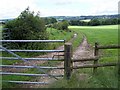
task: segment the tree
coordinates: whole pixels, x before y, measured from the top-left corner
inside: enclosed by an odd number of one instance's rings
[[[38,15],[34,15],[34,12],[30,12],[29,9],[29,8],[25,9],[18,17],[18,18],[15,19],[6,23],[5,28],[8,28],[10,30],[10,34],[9,35],[10,39],[15,40],[28,40],[35,39],[39,39],[43,40],[48,39],[48,36],[46,30],[45,25],[43,21],[39,16],[39,13],[36,14]],[[30,49],[44,49],[45,45],[40,43],[20,43],[12,44],[11,42],[11,48],[15,48]],[[8,33],[7,29],[6,31],[3,32]],[[7,39],[6,37],[5,39]]]
[[[120,24],[120,18],[118,18],[118,24]]]
[[[68,24],[69,25],[67,21],[63,21],[61,22],[55,23],[53,24],[53,28],[60,30],[66,30],[67,32],[68,28]]]
[[[96,26],[100,25],[100,21],[97,19],[93,19],[88,23],[92,26]]]
[[[68,25],[69,25],[67,21],[63,21],[62,24],[62,30],[68,30]]]
[[[50,22],[53,24],[57,22],[58,21],[54,18],[50,18]]]
[[[48,24],[53,24],[57,22],[57,20],[56,19],[51,17],[52,18],[47,17],[45,18],[43,18],[45,22],[46,26]]]

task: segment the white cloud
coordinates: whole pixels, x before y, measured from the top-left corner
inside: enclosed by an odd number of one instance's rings
[[[107,0],[103,0],[105,1],[100,0],[97,4],[95,2],[94,5],[91,9],[90,12],[91,10],[91,14],[113,14],[118,12],[118,0],[113,0],[111,1]]]
[[[29,6],[34,9],[35,7],[36,9],[35,0],[1,0],[0,7],[0,18],[14,18],[18,16],[24,9],[25,11],[25,7],[26,8]]]
[[[51,0],[53,1],[49,3],[51,3],[55,5],[57,5],[51,10],[49,8],[47,9],[47,13],[43,11],[42,12],[47,14],[45,15],[54,15],[52,16],[59,15],[75,15],[73,16],[78,15],[96,15],[111,14],[117,14],[118,10],[118,1],[120,0]],[[57,8],[57,10],[55,9],[54,8]],[[44,0],[47,1],[49,0]],[[89,8],[86,8],[87,7]],[[63,8],[65,9],[62,9]],[[52,12],[53,11],[55,12]]]
[[[75,15],[73,16],[78,15],[88,15],[105,14],[113,14],[117,13],[118,9],[118,1],[120,0],[51,0],[53,1],[49,0],[0,0],[1,4],[0,2],[0,19],[5,18],[14,18],[18,16],[23,10],[29,6],[30,6],[30,10],[35,11],[35,12],[40,11],[42,16],[53,16],[68,15],[66,16],[71,15],[69,16]]]

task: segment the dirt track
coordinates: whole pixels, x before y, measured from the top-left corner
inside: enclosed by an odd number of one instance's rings
[[[93,57],[94,55],[93,54],[94,50],[91,48],[90,47],[90,46],[87,41],[87,39],[84,35],[84,37],[81,44],[79,46],[75,51],[73,54],[73,59],[78,59],[82,58]],[[37,78],[37,81],[42,82],[47,82],[51,83],[55,81],[56,81],[56,79],[48,77],[44,77],[40,78]],[[64,70],[62,69],[63,70],[55,69],[57,70],[52,70],[48,73],[51,74],[58,74],[56,75],[64,74]],[[27,88],[40,88],[45,86],[43,85],[31,85],[27,86]],[[75,67],[76,66],[82,65],[87,63],[85,62],[77,62],[73,63]],[[56,66],[58,67],[64,67],[64,62],[62,62],[58,65]],[[64,47],[62,46],[58,49],[64,49]],[[81,74],[80,76],[83,78],[84,78],[84,75]]]

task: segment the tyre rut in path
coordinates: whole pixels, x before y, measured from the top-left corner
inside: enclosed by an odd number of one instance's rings
[[[78,48],[76,50],[73,54],[73,59],[87,58],[87,57],[91,58],[89,57],[94,57],[93,51],[94,53],[94,51],[90,46],[87,41],[87,40],[86,36],[84,36],[82,41]],[[51,84],[52,83],[56,81],[54,78],[46,77],[40,77],[42,78],[37,78],[35,79],[39,82],[47,82]],[[52,70],[48,73],[51,74],[55,74],[59,75],[64,74],[64,70],[62,69],[58,70],[60,69],[55,69],[57,70]],[[29,85],[25,87],[29,88],[43,88],[47,86],[44,85]],[[75,66],[83,65],[87,62],[76,62],[72,64]],[[82,78],[79,79],[85,79],[87,76],[88,75],[82,74],[78,75]],[[62,62],[58,65],[56,66],[58,67],[64,67],[64,62]],[[64,48],[63,45],[61,49]],[[58,78],[61,79],[63,78]],[[76,71],[75,69],[74,71]]]
[[[93,47],[89,44],[85,35],[83,35],[83,39],[81,44],[80,45],[73,54],[73,59],[77,59],[88,58],[93,58],[94,56],[94,51]],[[89,76],[87,74],[81,73],[77,73],[77,76],[78,80],[86,81],[84,80],[87,79]],[[91,61],[83,61],[79,62],[75,62],[74,61],[73,66],[82,66],[86,64],[91,64]],[[75,69],[72,71],[75,73],[78,71]]]
[[[73,59],[79,59],[86,58],[90,58],[94,57],[94,50],[90,45],[89,43],[88,45],[87,39],[85,35],[83,35],[83,39],[81,44],[80,45],[73,54]],[[87,63],[83,61],[84,62],[74,62],[74,66],[76,66],[81,65]]]

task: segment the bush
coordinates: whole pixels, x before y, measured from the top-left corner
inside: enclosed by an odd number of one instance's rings
[[[34,15],[34,12],[30,12],[29,9],[30,8],[25,9],[18,17],[18,18],[15,19],[6,23],[5,28],[7,28],[9,29],[5,31],[2,33],[6,32],[5,33],[9,34],[9,38],[5,38],[5,39],[18,40],[37,40],[35,39],[40,40],[38,39],[43,40],[48,39],[48,36],[46,30],[45,25],[43,21],[39,16],[39,12],[37,15]],[[14,48],[29,49],[44,49],[45,47],[46,46],[42,43],[11,43],[10,46],[10,48]]]
[[[60,30],[64,30],[68,31],[68,25],[69,25],[67,21],[64,21],[56,23],[53,24],[53,28]]]

